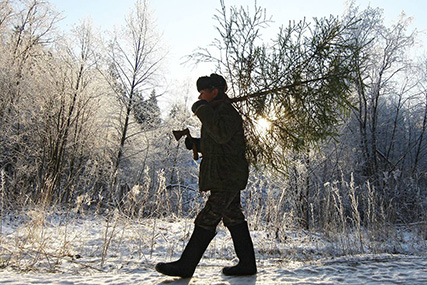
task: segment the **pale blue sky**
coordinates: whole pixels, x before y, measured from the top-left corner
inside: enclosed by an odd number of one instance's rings
[[[181,58],[189,54],[199,46],[207,46],[218,35],[214,27],[216,23],[212,17],[220,6],[220,0],[150,0],[150,6],[157,24],[157,29],[169,50],[168,65],[169,82],[189,80],[194,82],[199,76],[211,73],[210,66],[199,67],[195,70],[190,66],[180,66]],[[134,6],[136,0],[49,0],[65,18],[60,24],[65,30],[69,29],[81,19],[90,18],[95,26],[103,30],[112,30],[114,26],[118,27],[124,23],[124,18]],[[272,16],[277,25],[270,27],[269,31],[275,34],[279,25],[287,25],[290,20],[301,20],[304,16],[308,19],[331,15],[342,15],[347,5],[347,0],[305,0],[301,1],[291,0],[257,0],[257,5],[266,8],[268,15]],[[357,4],[363,9],[369,6],[383,8],[386,24],[396,20],[403,10],[407,16],[414,16],[413,27],[419,30],[427,30],[427,18],[425,14],[427,10],[427,0],[356,0]],[[248,6],[252,8],[254,0],[225,0],[226,5]],[[427,36],[422,37],[427,47]]]

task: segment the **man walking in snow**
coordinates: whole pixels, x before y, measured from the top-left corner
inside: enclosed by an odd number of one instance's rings
[[[248,165],[245,155],[246,148],[242,123],[242,119],[236,109],[232,106],[226,93],[227,85],[223,77],[214,73],[209,76],[200,77],[197,81],[197,89],[200,93],[199,100],[193,104],[192,110],[202,123],[201,138],[197,139],[187,137],[185,142],[187,149],[192,150],[194,144],[202,155],[199,177],[199,191],[211,191],[205,206],[197,216],[193,233],[179,260],[168,263],[158,263],[155,267],[157,271],[166,275],[187,278],[192,276],[207,247],[216,234],[216,228],[221,219],[231,234],[236,254],[240,261],[237,265],[223,268],[223,274],[232,276],[253,275],[257,272],[253,245],[240,203],[240,191],[245,188],[248,180]]]

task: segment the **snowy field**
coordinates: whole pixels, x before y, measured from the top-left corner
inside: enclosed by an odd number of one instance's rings
[[[163,276],[153,269],[156,262],[174,260],[178,258],[191,233],[193,225],[191,219],[145,219],[137,222],[113,215],[109,219],[98,217],[75,217],[60,215],[47,216],[35,211],[19,217],[9,215],[2,220],[0,252],[0,284],[7,284],[427,284],[427,264],[426,241],[415,237],[414,233],[403,232],[392,240],[384,240],[377,244],[355,244],[363,247],[365,253],[352,254],[348,240],[301,232],[285,232],[286,237],[279,240],[268,232],[253,230],[252,234],[256,251],[259,274],[251,277],[228,277],[221,274],[222,267],[232,265],[235,261],[231,238],[224,227],[219,227],[217,235],[209,247],[192,279],[182,279]]]

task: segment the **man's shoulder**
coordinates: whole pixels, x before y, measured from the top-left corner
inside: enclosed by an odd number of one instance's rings
[[[219,106],[218,105],[217,111],[216,111],[219,116],[229,121],[237,122],[241,122],[242,120],[242,118],[240,114],[237,110],[231,103],[232,102],[228,101],[224,102]]]
[[[237,114],[237,111],[233,105],[231,104],[230,100],[224,100],[219,103],[216,108],[217,109],[220,111],[229,112],[236,112]]]

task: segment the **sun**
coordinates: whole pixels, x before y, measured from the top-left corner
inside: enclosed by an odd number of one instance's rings
[[[256,120],[255,125],[257,132],[262,135],[265,135],[270,128],[271,127],[271,123],[267,118],[261,117]]]

